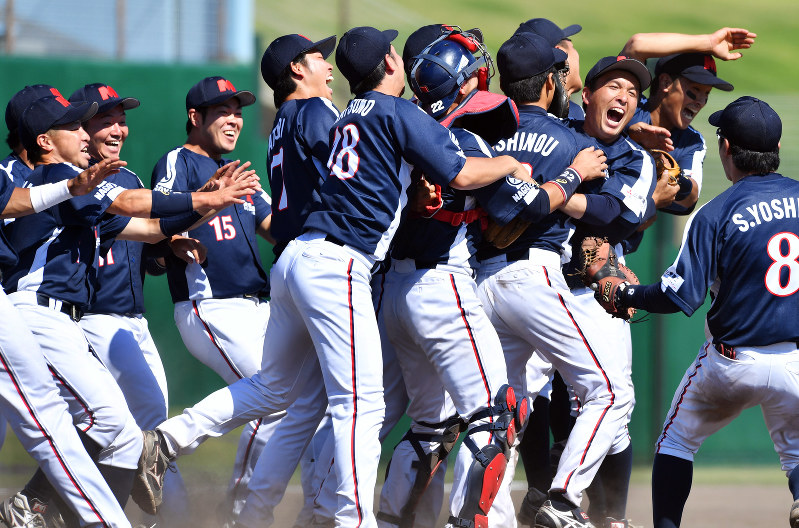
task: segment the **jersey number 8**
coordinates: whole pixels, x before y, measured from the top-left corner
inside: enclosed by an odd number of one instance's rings
[[[784,232],[774,235],[767,244],[767,253],[774,262],[768,269],[765,276],[765,285],[768,291],[774,295],[782,297],[791,295],[799,291],[799,245],[799,236],[790,232]],[[783,285],[781,278],[781,272],[785,266],[788,270],[787,282]],[[787,254],[783,254],[782,247],[783,240],[787,246]]]

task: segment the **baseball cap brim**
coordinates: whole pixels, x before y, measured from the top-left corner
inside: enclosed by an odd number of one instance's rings
[[[206,107],[213,106],[224,102],[232,98],[238,98],[242,107],[251,105],[255,103],[256,99],[253,93],[249,91],[243,90],[234,93],[224,92],[218,96],[205,102],[205,103],[199,106]]]
[[[335,50],[336,42],[336,36],[331,36],[326,38],[319,41],[313,43],[299,53],[304,53],[313,49],[315,49],[319,51],[325,59]]]
[[[720,127],[721,123],[721,118],[724,111],[723,109],[712,113],[708,118],[708,122],[713,126]]]
[[[647,89],[651,83],[651,74],[645,65],[639,61],[634,59],[625,58],[618,60],[602,70],[595,75],[594,78],[595,79],[609,72],[616,70],[626,71],[633,74],[639,82],[639,87],[640,91]]]
[[[582,30],[582,26],[577,24],[574,24],[562,29],[564,38],[565,37],[569,37],[578,33]]]
[[[723,91],[733,91],[733,85],[701,67],[697,66],[695,67],[687,68],[678,74],[694,82],[701,84],[708,85]]]
[[[118,105],[122,105],[123,110],[127,110],[136,108],[140,106],[140,102],[137,98],[127,97],[125,98],[116,98],[103,103],[102,105],[98,106],[97,113],[102,113],[107,111],[117,106]]]
[[[78,121],[83,122],[87,121],[97,113],[98,109],[98,104],[95,102],[79,102],[75,103],[70,103],[70,106],[62,117],[56,120],[50,127],[51,128],[56,126],[70,124]]]

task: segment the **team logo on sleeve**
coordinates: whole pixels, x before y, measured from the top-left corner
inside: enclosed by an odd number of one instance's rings
[[[668,269],[664,273],[661,280],[664,285],[669,288],[676,292],[681,286],[684,282],[684,280],[676,271],[675,267],[673,266]]]

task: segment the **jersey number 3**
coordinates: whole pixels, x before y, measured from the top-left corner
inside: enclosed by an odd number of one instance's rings
[[[774,295],[782,297],[791,295],[799,291],[799,244],[799,236],[790,232],[784,232],[774,235],[767,244],[767,253],[774,262],[768,269],[765,276],[765,285],[768,291]],[[783,268],[788,268],[787,280],[784,285],[781,277]],[[783,254],[782,249],[783,241],[787,247],[787,253]]]
[[[335,134],[334,141],[330,157],[327,163],[327,167],[331,169],[331,174],[337,176],[340,180],[345,180],[353,177],[358,170],[359,160],[359,156],[355,149],[359,141],[359,131],[355,124],[349,123],[341,129],[337,128]],[[344,162],[346,156],[346,171],[344,168]]]

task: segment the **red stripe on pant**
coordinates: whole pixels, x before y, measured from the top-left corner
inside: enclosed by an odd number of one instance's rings
[[[567,307],[563,298],[558,292],[555,292],[561,304],[583,342],[588,352],[605,381],[608,390],[611,396],[609,404],[604,408],[589,437],[584,450],[580,459],[579,465],[583,464],[597,432],[609,410],[611,409],[615,401],[615,394],[608,377],[581,329],[570,311]],[[577,469],[576,467],[567,477],[564,483],[564,491],[567,489],[571,479]],[[551,285],[546,268],[542,266],[548,284],[551,288]]]
[[[18,381],[11,371],[5,357],[0,353],[0,360],[13,385],[16,391],[40,433],[46,439],[51,450],[70,481],[89,507],[103,527],[108,527],[110,526],[102,517],[93,501],[89,498],[87,494],[80,486],[73,475],[66,466],[62,455],[58,450],[51,436],[46,433],[20,386]]]
[[[356,442],[357,404],[358,397],[357,390],[356,352],[355,341],[354,312],[352,282],[352,272],[354,260],[350,259],[347,270],[348,300],[350,343],[351,367],[351,378],[353,398],[353,405],[351,435],[351,465],[353,476],[355,506],[358,514],[358,524],[355,526],[361,526],[363,519],[363,514],[360,502],[356,465],[355,440]]]

